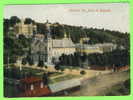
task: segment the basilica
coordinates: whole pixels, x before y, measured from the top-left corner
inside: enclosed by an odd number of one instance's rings
[[[53,39],[52,36],[51,28],[50,27],[52,24],[49,23],[47,19],[47,22],[45,23],[46,27],[45,28],[46,32],[44,36],[44,34],[40,34],[36,32],[37,28],[36,25],[30,24],[25,25],[23,20],[22,19],[21,23],[16,24],[14,28],[16,36],[19,35],[25,35],[27,37],[32,37],[32,41],[30,47],[29,46],[29,51],[26,56],[28,56],[33,62],[36,66],[38,63],[38,62],[42,62],[46,65],[53,65],[59,61],[59,57],[63,54],[67,55],[74,54],[76,52],[89,54],[92,53],[100,53],[109,52],[115,49],[116,49],[116,45],[112,43],[95,44],[95,45],[84,44],[83,42],[88,41],[91,39],[87,37],[83,38],[80,38],[80,43],[75,44],[71,39],[69,34],[69,36],[68,37],[65,31],[64,29],[64,36],[62,39]],[[21,60],[17,60],[20,61],[21,63]]]
[[[66,33],[64,33],[64,38],[60,39],[52,39],[50,25],[48,21],[47,21],[46,25],[46,29],[47,31],[46,35],[39,34],[35,34],[32,41],[30,49],[30,57],[36,65],[37,63],[38,65],[38,61],[42,61],[45,65],[50,65],[56,63],[54,62],[58,62],[59,58],[62,54],[66,54],[67,55],[72,54],[74,53],[76,49],[75,50],[75,45],[72,41],[71,38],[66,35]]]

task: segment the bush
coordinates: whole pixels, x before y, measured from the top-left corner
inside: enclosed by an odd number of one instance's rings
[[[81,75],[83,75],[87,73],[83,70],[81,71],[80,72]]]
[[[26,65],[27,61],[26,62],[26,58],[23,58],[22,60],[22,64],[25,65]]]

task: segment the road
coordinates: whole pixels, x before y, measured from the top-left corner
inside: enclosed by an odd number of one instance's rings
[[[67,75],[77,75],[77,76],[81,75],[80,72],[80,71],[84,70],[86,72],[83,76],[82,74],[82,78],[81,76],[80,79],[84,79],[89,78],[96,76],[100,74],[105,74],[113,72],[110,70],[99,71],[95,70],[85,69],[81,68],[75,69],[68,69],[66,68],[63,72],[62,74],[56,76],[52,76],[51,78],[55,78]],[[48,68],[43,67],[43,68],[35,66],[22,65],[22,67],[25,67],[35,69],[42,70],[50,72],[59,72],[61,71],[57,71],[54,67],[46,67]],[[16,67],[19,67],[17,64]]]
[[[129,79],[130,76],[129,71],[124,71],[126,72],[117,72],[106,74],[101,75],[88,79],[82,81],[82,84],[79,91],[74,92],[69,95],[71,96],[95,96],[100,94],[111,87],[115,85],[125,81],[125,80]]]

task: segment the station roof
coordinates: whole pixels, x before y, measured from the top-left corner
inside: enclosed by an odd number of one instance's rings
[[[53,93],[54,93],[64,90],[72,88],[78,86],[80,86],[80,80],[78,79],[72,79],[70,80],[62,81],[57,83],[51,84],[50,83],[49,87],[52,92]]]

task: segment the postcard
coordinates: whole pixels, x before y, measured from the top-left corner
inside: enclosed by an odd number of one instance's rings
[[[129,3],[86,3],[84,4],[57,4],[25,5],[6,5],[4,8],[3,29],[4,41],[4,69],[4,97],[10,98],[19,97],[49,97],[76,96],[117,96],[130,95],[130,22],[130,18]]]

